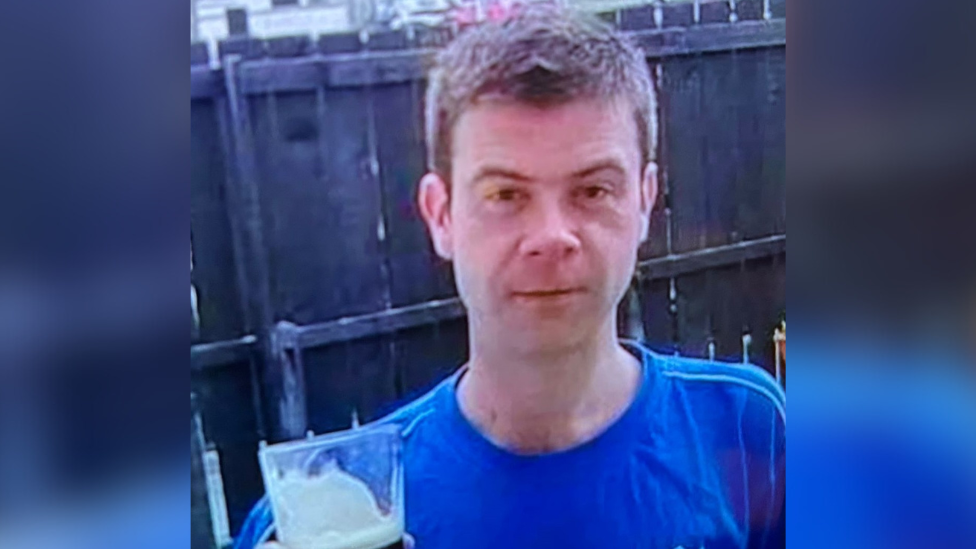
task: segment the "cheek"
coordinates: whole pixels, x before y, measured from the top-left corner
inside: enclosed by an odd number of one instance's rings
[[[601,226],[600,236],[593,241],[592,251],[599,264],[597,268],[601,270],[615,282],[626,279],[629,284],[629,279],[636,264],[639,243],[640,221],[638,216],[627,216],[623,215],[616,218],[612,224]]]
[[[479,284],[477,280],[489,278],[495,270],[498,262],[497,244],[497,237],[492,237],[490,232],[469,220],[455,225],[453,235],[455,270],[458,276],[463,278],[468,285]]]
[[[635,252],[639,245],[641,219],[636,207],[627,207],[621,206],[610,208],[601,214],[595,224],[610,253],[610,247],[614,253],[622,253]]]

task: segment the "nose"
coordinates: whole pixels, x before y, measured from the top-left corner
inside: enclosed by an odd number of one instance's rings
[[[581,243],[576,231],[575,224],[569,215],[565,212],[560,204],[553,203],[540,205],[530,214],[528,223],[527,232],[520,245],[520,252],[525,256],[543,259],[560,259],[573,254],[580,249]]]

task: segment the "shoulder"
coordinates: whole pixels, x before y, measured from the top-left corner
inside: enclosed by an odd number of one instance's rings
[[[717,362],[703,359],[658,354],[637,343],[628,342],[628,346],[642,355],[651,392],[647,403],[650,421],[668,433],[689,429],[690,436],[710,440],[716,444],[734,447],[740,446],[749,451],[773,451],[776,455],[785,452],[785,394],[780,385],[765,370],[750,364]]]
[[[657,372],[669,383],[677,388],[702,394],[705,398],[712,396],[718,399],[732,397],[736,400],[748,403],[750,408],[765,409],[774,413],[785,424],[785,394],[781,386],[764,370],[752,364],[718,362],[701,359],[673,356],[667,356],[650,353]]]
[[[426,393],[402,406],[384,417],[376,421],[377,424],[394,424],[400,427],[403,438],[408,441],[416,437],[419,431],[428,424],[433,422],[433,417],[443,405],[444,393],[452,391],[452,384],[456,382],[457,373],[443,380]]]

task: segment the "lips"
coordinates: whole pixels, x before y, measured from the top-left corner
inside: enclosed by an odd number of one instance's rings
[[[525,297],[545,298],[548,297],[559,297],[582,292],[582,288],[562,288],[558,289],[544,289],[514,292],[516,296]]]

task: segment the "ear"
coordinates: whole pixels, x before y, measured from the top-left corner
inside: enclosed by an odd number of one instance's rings
[[[640,243],[647,241],[648,233],[650,216],[655,204],[658,195],[657,164],[654,162],[649,162],[645,167],[640,187],[640,210],[641,220]]]
[[[450,192],[446,182],[438,175],[434,173],[426,173],[420,181],[418,193],[418,204],[420,212],[427,226],[436,253],[442,258],[448,260],[453,259],[453,247],[452,226],[450,212]]]

